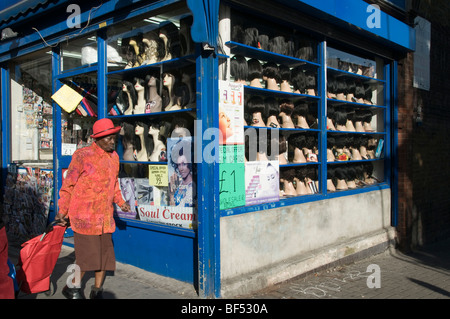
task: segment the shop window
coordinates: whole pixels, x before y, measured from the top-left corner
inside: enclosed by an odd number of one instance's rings
[[[303,30],[244,14],[231,9],[229,26],[221,28],[222,34],[229,58],[226,67],[221,66],[221,78],[229,82],[243,85],[244,106],[243,110],[245,137],[245,174],[241,174],[239,183],[245,183],[245,201],[229,205],[223,209],[284,201],[294,203],[324,198],[326,194],[338,193],[344,195],[385,182],[385,153],[387,137],[388,108],[386,94],[385,66],[383,61],[377,57],[335,48],[323,38],[315,38]],[[278,179],[279,187],[272,187],[271,175]],[[275,174],[265,173],[268,167],[275,168]]]
[[[92,133],[92,127],[98,116],[97,78],[97,72],[89,72],[74,76],[60,79],[61,83],[68,86],[80,95],[81,100],[74,111],[69,113],[62,108],[61,109],[61,156],[71,156],[75,150],[89,145],[93,142],[90,136]]]
[[[39,164],[40,167],[51,167],[53,156],[53,120],[52,116],[53,112],[51,96],[52,92],[51,51],[42,51],[12,60],[9,65],[10,75],[10,117],[11,129],[10,133],[11,153],[11,161],[18,163],[32,163]]]
[[[65,71],[82,67],[83,66],[95,65],[98,61],[97,46],[97,39],[95,33],[75,39],[61,42],[61,71]]]
[[[190,36],[190,28],[192,20],[187,8],[169,10],[170,14],[159,13],[120,22],[110,27],[107,32],[108,49],[107,53],[108,71],[106,75],[108,91],[107,116],[121,127],[117,149],[121,161],[120,184],[123,195],[135,209],[132,213],[123,213],[116,207],[118,217],[138,220],[191,229],[196,228],[196,174],[193,159],[193,129],[196,116],[196,69],[194,55],[194,46]]]

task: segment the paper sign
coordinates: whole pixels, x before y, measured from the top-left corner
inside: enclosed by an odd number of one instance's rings
[[[166,165],[149,165],[149,185],[158,186],[168,186],[168,166]]]
[[[83,96],[65,84],[59,89],[59,90],[52,95],[52,99],[64,110],[69,113],[73,112],[77,107],[80,103],[83,98]]]

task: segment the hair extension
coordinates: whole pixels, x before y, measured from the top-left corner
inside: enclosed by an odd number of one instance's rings
[[[251,81],[255,79],[261,79],[262,77],[263,72],[263,68],[259,60],[253,58],[247,61],[248,69],[248,80]]]
[[[268,51],[279,54],[284,55],[286,54],[286,44],[284,36],[277,36],[269,40]]]
[[[249,27],[244,30],[244,39],[243,44],[248,46],[257,47],[258,47],[258,41],[259,33],[258,29],[253,27]]]
[[[245,44],[244,35],[244,30],[241,25],[236,25],[232,27],[231,40],[235,42]]]
[[[296,53],[295,57],[303,60],[312,61],[314,60],[314,47],[313,49],[312,41],[301,37],[298,42],[299,46],[299,48]]]
[[[268,50],[269,38],[269,36],[264,34],[259,34],[257,38],[257,45],[256,47],[263,50]]]
[[[230,74],[234,77],[235,81],[244,80],[244,81],[247,79],[248,75],[248,66],[247,61],[244,56],[240,55],[235,55],[231,58],[230,65]]]

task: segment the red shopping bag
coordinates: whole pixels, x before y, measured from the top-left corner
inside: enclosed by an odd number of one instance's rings
[[[37,236],[22,244],[22,247],[19,258],[16,277],[21,291],[28,294],[48,291],[50,288],[50,276],[55,266],[60,253],[66,227],[51,224],[49,228],[41,235]]]

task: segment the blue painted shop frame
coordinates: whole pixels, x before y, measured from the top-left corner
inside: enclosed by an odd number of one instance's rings
[[[396,167],[397,129],[397,106],[396,80],[397,65],[395,61],[385,66],[385,104],[391,106],[385,112],[386,153],[385,182],[372,187],[339,193],[324,193],[312,196],[304,196],[267,204],[231,209],[220,211],[218,207],[218,164],[201,162],[197,164],[198,206],[198,230],[196,231],[132,220],[117,220],[117,230],[113,237],[118,260],[165,276],[196,284],[201,297],[220,297],[220,218],[233,215],[292,205],[339,196],[344,196],[386,188],[392,188],[392,225],[396,224],[397,216]],[[218,109],[211,106],[218,105],[218,58],[217,49],[219,0],[205,0],[201,1],[187,0],[187,4],[194,17],[192,36],[197,45],[196,54],[197,88],[197,118],[199,122],[196,153],[201,152],[210,141],[203,141],[202,136],[205,130],[212,127],[218,127]],[[338,9],[342,2],[337,0],[317,1],[279,1],[300,10],[309,10],[311,14],[325,13],[334,19],[331,23],[352,25],[369,32],[374,32],[378,41],[385,43],[395,49],[406,51],[414,50],[413,30],[383,13],[381,14],[387,26],[381,30],[369,30],[361,24],[360,17],[356,14],[366,2],[345,0],[346,6],[351,2],[355,6],[344,14]],[[85,28],[79,35],[87,34],[98,29],[98,64],[77,70],[61,73],[60,62],[58,50],[52,50],[53,91],[58,89],[62,78],[88,72],[97,72],[99,105],[106,105],[106,37],[104,31],[94,25]],[[0,44],[1,62],[7,61],[13,57],[30,53],[46,47],[39,39],[38,35],[34,34],[24,39],[19,39],[13,49],[17,51],[12,55],[10,44]],[[55,176],[55,203],[62,180],[61,168],[68,167],[71,158],[61,156],[61,127],[55,124],[54,164]],[[10,141],[9,107],[2,107],[2,124],[3,138],[2,161],[4,171],[9,161]],[[127,12],[126,19],[159,9],[177,2],[167,0],[154,2]],[[48,39],[48,45],[56,44],[60,39],[51,39],[52,34],[63,31],[72,35],[79,31],[67,32],[66,21],[62,21],[41,31],[41,35]],[[1,71],[1,100],[2,106],[9,105],[9,70],[3,65]],[[322,82],[326,77],[325,57],[326,43],[321,42],[318,48],[320,65],[319,70]],[[99,17],[112,13],[120,1],[116,0],[107,2],[94,14]],[[321,85],[319,115],[326,108],[325,85]],[[322,186],[326,184],[326,157],[320,164],[321,169],[319,173]],[[118,9],[116,15],[105,20],[108,26],[121,19],[125,19],[125,15]],[[61,123],[61,112],[54,112],[53,123]],[[85,23],[88,19],[88,12],[82,12],[80,22]],[[99,108],[99,118],[106,117],[106,109]],[[320,136],[322,141],[326,140],[326,132],[321,129]],[[320,147],[323,155],[327,145],[321,143]],[[322,127],[325,123],[324,116],[321,116]]]

